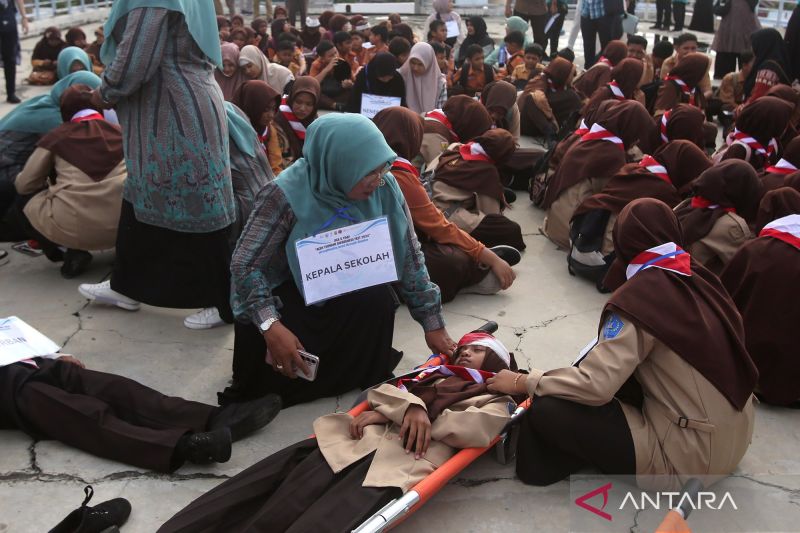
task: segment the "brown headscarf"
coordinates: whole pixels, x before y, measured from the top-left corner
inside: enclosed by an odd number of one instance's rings
[[[307,128],[317,117],[317,113],[321,89],[319,82],[313,77],[309,76],[300,76],[294,81],[287,98],[287,105],[291,108],[297,95],[304,93],[311,95],[315,99],[314,109],[308,117],[300,122]],[[289,142],[292,155],[296,158],[302,157],[303,146],[304,142],[295,135],[291,126],[288,121],[279,110],[275,118],[275,123],[283,129]]]
[[[237,45],[230,43],[223,43],[221,46],[221,52],[223,60],[227,60],[233,62],[237,67],[235,73],[229,77],[224,74],[221,66],[214,69],[214,76],[217,83],[222,91],[225,100],[230,102],[238,88],[245,80],[239,65],[239,55],[240,51]]]
[[[783,186],[787,187],[792,188],[800,192],[800,171],[787,175],[783,185]]]
[[[717,208],[693,207],[688,203],[675,210],[683,230],[684,242],[688,246],[703,238],[710,232],[717,220],[726,213],[725,208],[733,208],[737,214],[749,222],[754,220],[759,202],[761,189],[757,174],[750,164],[739,160],[732,159],[720,163],[704,171],[692,184],[693,197],[700,197],[721,207]]]
[[[641,79],[644,68],[644,63],[640,60],[632,58],[626,58],[611,69],[611,79],[610,83],[616,82],[626,99],[630,99],[634,97],[635,92]],[[617,99],[608,84],[597,88],[581,112],[584,116],[589,113],[598,106],[601,101],[612,99]]]
[[[788,187],[782,187],[772,191],[767,192],[762,199],[759,205],[755,228],[759,232],[769,223],[779,218],[793,214],[800,214],[800,191],[794,188]]]
[[[660,200],[672,208],[678,205],[682,199],[681,190],[685,189],[699,174],[712,165],[712,161],[706,156],[705,152],[689,141],[679,140],[665,144],[654,153],[652,157],[666,169],[672,183],[668,183],[638,163],[626,164],[620,172],[609,180],[601,192],[590,197],[580,204],[572,218],[595,209],[605,209],[617,214],[629,203],[640,198],[652,198]]]
[[[705,144],[703,126],[705,122],[705,114],[698,107],[688,104],[681,103],[672,108],[668,113],[666,128],[666,134],[668,141],[673,141],[682,139],[690,141],[699,147],[704,148]],[[653,137],[653,142],[654,146],[658,146],[664,142],[662,138],[662,116],[660,115],[655,118],[655,125]]]
[[[626,162],[625,152],[603,140],[592,140],[588,141],[578,141],[568,150],[548,185],[542,207],[547,210],[561,193],[585,179],[601,177],[610,177],[616,174]],[[632,148],[639,139],[639,135],[647,132],[652,126],[652,118],[642,104],[632,100],[627,100],[622,102],[606,101],[601,104],[602,111],[598,111],[595,123],[604,127],[622,140],[626,150]]]
[[[459,147],[452,150],[447,150],[441,155],[435,174],[435,180],[460,189],[488,196],[497,200],[501,206],[505,206],[504,190],[496,165],[504,162],[513,154],[516,148],[513,136],[506,130],[498,128],[489,130],[482,135],[475,138],[474,142],[479,143],[489,157],[493,162],[478,160],[466,160],[461,156]]]
[[[771,96],[763,96],[746,106],[738,115],[735,122],[737,129],[753,137],[766,148],[769,142],[774,138],[779,138],[788,125],[793,109],[792,105],[782,99]]]
[[[767,91],[766,96],[774,96],[786,101],[791,104],[794,108],[791,119],[780,145],[784,146],[797,135],[797,127],[800,120],[800,93],[794,90],[791,86],[784,84],[779,84],[774,86]]]
[[[500,80],[491,82],[485,86],[481,94],[481,101],[488,111],[495,110],[501,113],[504,117],[515,104],[517,99],[517,91],[515,86],[506,81]],[[496,126],[501,128],[508,129],[508,125],[504,118]]]
[[[639,327],[644,329],[677,354],[707,379],[738,411],[743,409],[753,391],[757,378],[757,371],[745,348],[743,323],[737,309],[717,277],[698,263],[691,261],[692,276],[685,276],[659,268],[647,268],[626,281],[625,272],[628,263],[645,250],[669,242],[682,246],[680,224],[672,211],[665,203],[648,198],[636,200],[625,207],[618,217],[613,232],[616,258],[603,284],[616,289],[603,311],[603,323],[609,313],[620,312],[626,315]],[[698,324],[702,325],[702,335],[697,335]]]
[[[787,144],[782,154],[782,158],[796,167],[800,169],[800,137],[795,137],[792,141]],[[763,187],[765,191],[773,190],[783,186],[788,175],[781,173],[765,172],[761,177]]]
[[[46,60],[57,61],[59,53],[67,46],[66,42],[62,39],[60,31],[58,27],[52,26],[45,29],[43,36],[37,43],[34,48],[32,55],[32,60]],[[59,42],[56,46],[51,46],[47,39],[57,38]]]
[[[800,270],[796,267],[800,258],[797,248],[774,238],[765,236],[746,242],[729,263],[721,275],[721,280],[741,314],[745,329],[746,347],[759,372],[758,388],[761,398],[769,404],[786,405],[799,400],[800,365],[796,364],[798,338],[797,317],[797,303],[800,299]],[[765,224],[791,214],[800,214],[800,193],[792,189],[783,188],[768,192],[762,200],[759,216]]]
[[[460,142],[466,143],[490,129],[493,124],[492,119],[485,107],[479,102],[466,95],[458,95],[449,98],[444,105],[442,111],[450,122]],[[447,128],[434,121],[425,120],[425,133],[439,133],[452,142],[456,141],[450,138],[450,134]]]
[[[678,64],[670,71],[669,75],[680,78],[690,89],[695,90],[707,72],[709,64],[709,58],[703,53],[691,53],[682,58]],[[654,106],[655,112],[672,109],[680,103],[688,103],[688,98],[674,81],[667,81],[660,86]],[[696,101],[694,105],[702,109],[706,106],[705,98],[701,91],[697,90],[694,93]]]
[[[86,41],[86,35],[82,28],[74,27],[69,29],[65,35],[65,40],[68,46],[77,46],[76,42],[81,39]]]
[[[575,133],[572,133],[561,141],[556,145],[550,158],[548,166],[552,169],[557,169],[564,156],[572,146],[579,142],[581,136]],[[596,120],[597,116],[602,116],[612,107],[619,102],[615,100],[604,100],[594,110],[590,110],[588,114],[584,116],[583,122],[590,129]]]
[[[233,96],[232,103],[241,109],[248,117],[257,134],[261,135],[268,124],[260,124],[263,113],[271,106],[276,112],[281,100],[281,96],[265,82],[258,80],[250,80],[241,85]]]
[[[91,105],[92,88],[83,84],[77,84],[68,88],[63,94],[61,100],[61,113],[65,122],[38,141],[37,146],[47,150],[76,167],[95,181],[103,181],[113,169],[118,166],[124,157],[121,131],[119,127],[111,124],[103,119],[71,122],[72,117],[81,110],[91,109],[103,114]]]
[[[414,159],[420,152],[424,131],[423,120],[421,116],[404,107],[395,106],[384,109],[375,115],[373,121],[384,136],[388,145],[399,156],[410,161]]]
[[[626,43],[620,40],[613,40],[608,42],[602,53],[602,56],[609,60],[613,66],[615,66],[628,57],[628,51]]]

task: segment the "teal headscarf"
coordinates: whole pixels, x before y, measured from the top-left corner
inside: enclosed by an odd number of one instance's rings
[[[68,75],[56,83],[48,94],[41,95],[30,99],[16,107],[0,121],[0,131],[14,131],[44,135],[62,124],[62,118],[60,110],[60,103],[61,97],[66,89],[73,85],[84,84],[94,89],[101,85],[101,79],[92,72],[80,71]]]
[[[219,36],[215,9],[212,0],[114,0],[110,15],[104,27],[105,41],[101,49],[101,59],[104,65],[110,65],[115,57],[117,44],[113,36],[113,31],[118,21],[132,10],[143,8],[161,8],[181,13],[184,17],[190,33],[197,44],[206,56],[217,66],[221,66],[222,62]]]
[[[226,101],[225,104],[230,139],[233,141],[240,151],[251,157],[255,157],[255,146],[257,142],[255,131],[249,121],[239,109],[233,104]]]
[[[60,80],[70,74],[70,68],[75,61],[80,61],[88,72],[92,72],[92,63],[87,53],[81,48],[72,46],[64,48],[59,54],[57,61],[57,75]]]
[[[303,157],[281,172],[276,181],[288,200],[297,220],[286,245],[287,258],[298,289],[302,291],[302,283],[295,245],[296,241],[316,234],[324,230],[333,229],[383,216],[388,218],[398,276],[400,279],[405,258],[405,238],[409,227],[404,208],[404,198],[393,176],[388,173],[384,175],[385,185],[380,187],[366,200],[352,201],[347,196],[351,189],[373,170],[396,159],[396,155],[387,144],[382,134],[372,121],[359,114],[328,114],[314,121],[308,128],[303,149]]]
[[[518,16],[510,16],[506,21],[506,25],[509,31],[519,31],[525,36],[527,32],[528,28],[528,24],[525,20]]]

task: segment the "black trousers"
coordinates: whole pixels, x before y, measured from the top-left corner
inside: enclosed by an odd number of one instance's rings
[[[586,70],[596,63],[597,56],[596,43],[596,38],[599,37],[601,50],[614,38],[615,25],[618,17],[612,16],[604,16],[597,19],[590,19],[586,17],[581,17],[581,33],[584,45],[585,65]]]
[[[16,394],[16,409],[25,424],[36,436],[57,440],[94,455],[148,469],[169,472],[180,466],[173,457],[178,440],[187,433],[205,431],[209,418],[216,408],[205,404],[168,396],[125,377],[85,369],[65,361],[37,360],[40,367]]]
[[[34,195],[17,195],[16,200],[16,205],[20,215],[19,220],[22,229],[26,234],[27,238],[36,240],[39,244],[46,257],[52,261],[60,261],[63,257],[59,244],[52,241],[36,229],[25,215],[23,209]]]
[[[549,19],[550,15],[546,13],[542,15],[530,15],[514,10],[513,14],[523,19],[531,24],[533,34],[535,43],[540,44],[544,49],[547,43],[546,35],[544,30]]]
[[[304,29],[307,14],[308,0],[286,0],[286,3],[288,19],[292,26],[296,26],[296,17],[299,11],[301,25]]]
[[[517,451],[517,476],[526,484],[542,486],[557,482],[587,467],[593,467],[606,474],[631,475],[636,474],[636,463],[634,445],[626,419],[618,401],[614,400],[600,407],[588,406],[557,398],[544,396],[534,398],[530,408],[522,418]]]
[[[559,38],[562,30],[566,14],[561,14],[554,22],[553,24],[546,34],[545,42],[542,46],[546,53],[547,48],[547,44],[549,41],[550,49],[550,56],[551,58],[555,57],[558,51]]]
[[[0,33],[0,57],[2,59],[6,85],[6,91],[7,97],[15,96],[16,86],[16,61],[17,49],[19,45],[18,33],[15,24],[13,30]]]
[[[717,52],[714,67],[714,79],[722,79],[728,73],[736,71],[738,62],[739,69],[742,65],[741,59],[739,54],[734,52]]]
[[[674,19],[674,31],[681,31],[684,27],[686,8],[686,4],[679,2],[672,2],[672,8]]]
[[[671,0],[656,0],[656,24],[663,27],[671,26],[672,4]]]

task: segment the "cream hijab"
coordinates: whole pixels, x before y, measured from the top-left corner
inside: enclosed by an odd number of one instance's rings
[[[417,113],[429,112],[436,108],[436,104],[443,87],[444,81],[432,46],[424,41],[413,45],[408,59],[398,70],[404,81],[406,89],[406,100],[408,108]],[[425,72],[421,76],[413,75],[410,64],[412,59],[418,59],[425,67]]]
[[[240,51],[239,60],[240,65],[247,63],[254,64],[261,67],[261,74],[256,79],[265,82],[274,90],[280,94],[284,94],[284,89],[290,81],[294,80],[294,76],[288,68],[270,62],[257,46],[251,45],[247,45]]]

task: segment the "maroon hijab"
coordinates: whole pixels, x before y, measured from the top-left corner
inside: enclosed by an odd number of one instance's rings
[[[800,299],[800,250],[780,240],[765,236],[746,242],[728,264],[721,275],[721,280],[741,314],[744,324],[747,349],[759,371],[758,391],[761,398],[768,403],[779,405],[787,405],[800,399],[800,366],[796,362],[798,340],[797,315],[797,303]],[[762,200],[759,212],[759,226],[791,214],[800,214],[800,193],[790,188],[781,188],[767,193]]]
[[[718,208],[694,207],[689,203],[675,210],[683,231],[684,243],[688,246],[700,240],[710,232],[717,220],[725,214],[727,209],[732,209],[740,216],[750,223],[754,220],[761,194],[760,183],[756,172],[749,164],[739,160],[727,160],[707,169],[694,182],[692,186],[693,197],[702,199],[720,207]]]
[[[625,151],[612,143],[601,140],[578,141],[566,153],[547,188],[542,206],[547,210],[561,193],[582,181],[589,178],[610,177],[616,174],[626,162]],[[596,122],[621,139],[626,150],[634,147],[641,134],[645,134],[652,126],[652,118],[644,107],[638,101],[626,100],[604,108],[604,112],[598,114]]]
[[[597,88],[580,113],[585,116],[598,106],[601,101],[612,99],[619,99],[610,86],[611,84],[615,84],[622,93],[625,99],[632,99],[642,77],[644,67],[644,63],[638,59],[630,58],[626,58],[611,69],[611,81],[607,84]]]
[[[458,137],[459,142],[466,143],[490,129],[494,123],[487,110],[481,103],[466,95],[458,95],[449,98],[444,105],[442,111],[451,124],[453,131]],[[438,133],[452,142],[457,142],[451,136],[447,127],[435,121],[425,120],[425,133]]]
[[[384,109],[375,115],[373,121],[384,136],[388,145],[398,156],[410,161],[419,154],[423,139],[424,130],[421,116],[404,107],[395,106]]]
[[[638,327],[644,329],[677,354],[707,379],[739,412],[743,409],[753,391],[758,374],[744,344],[744,329],[740,315],[719,279],[701,265],[691,261],[691,276],[685,276],[659,268],[647,268],[626,280],[625,271],[628,263],[645,250],[669,242],[682,246],[682,236],[677,218],[667,205],[655,199],[639,199],[631,203],[620,213],[613,231],[616,258],[604,282],[606,286],[616,289],[604,309],[602,324],[609,312],[620,312],[628,316]],[[702,325],[702,334],[698,334],[698,325]]]
[[[687,189],[689,184],[703,171],[711,166],[712,162],[701,149],[688,141],[680,140],[665,144],[654,153],[653,158],[667,170],[670,182],[666,181],[638,163],[632,163],[624,166],[620,173],[611,178],[601,192],[590,197],[580,204],[572,218],[595,209],[604,209],[616,214],[620,213],[625,206],[638,198],[652,198],[662,201],[672,209],[679,204],[682,199],[681,191]]]
[[[800,137],[795,137],[792,141],[787,144],[782,154],[782,158],[795,167],[800,169]],[[787,175],[781,172],[768,172],[765,170],[761,177],[763,187],[765,191],[773,190],[783,186]]]
[[[705,113],[697,107],[689,104],[681,103],[666,112],[666,120],[663,115],[656,116],[652,136],[651,145],[653,150],[663,143],[682,139],[690,141],[703,150],[705,143],[703,126],[705,122]],[[662,136],[666,136],[667,140],[665,142]]]
[[[65,122],[38,141],[37,146],[47,150],[76,167],[97,182],[102,181],[117,167],[124,157],[121,131],[119,127],[109,123],[102,118],[92,120],[70,121],[76,113],[85,110],[93,110],[102,116],[102,112],[94,108],[91,103],[92,88],[83,84],[77,84],[68,88],[63,94],[61,100],[61,114]]]
[[[275,91],[266,82],[259,80],[250,80],[239,86],[232,99],[232,103],[241,109],[248,117],[253,127],[260,136],[263,132],[264,128],[270,125],[260,123],[263,114],[269,107],[276,111],[281,102],[281,95]]]

